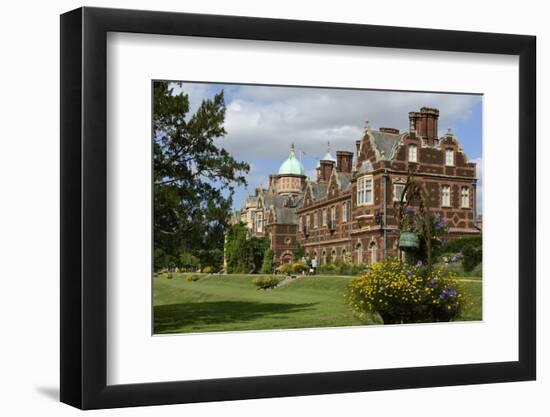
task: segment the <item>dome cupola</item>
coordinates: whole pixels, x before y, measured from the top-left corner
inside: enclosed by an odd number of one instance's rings
[[[305,170],[301,162],[296,158],[295,153],[294,146],[292,143],[291,150],[289,156],[281,165],[278,172],[279,175],[305,175]]]

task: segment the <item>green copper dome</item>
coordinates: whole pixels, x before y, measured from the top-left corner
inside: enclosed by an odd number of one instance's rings
[[[293,144],[291,148],[290,154],[287,160],[282,163],[279,169],[279,175],[286,175],[290,174],[299,175],[305,175],[305,171],[303,166],[301,162],[295,157],[294,146]]]

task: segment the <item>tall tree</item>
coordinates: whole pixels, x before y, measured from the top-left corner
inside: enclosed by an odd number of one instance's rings
[[[189,98],[187,94],[174,92],[175,83],[159,81],[154,83],[153,131],[154,137],[153,153],[154,175],[154,226],[155,268],[167,266],[186,252],[195,253],[223,249],[224,233],[230,214],[235,186],[246,185],[244,174],[249,171],[249,164],[235,160],[219,143],[226,133],[223,126],[226,111],[223,90],[211,99],[204,100],[193,115],[189,115]]]

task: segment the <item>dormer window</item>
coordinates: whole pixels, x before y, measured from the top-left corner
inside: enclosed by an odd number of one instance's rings
[[[408,161],[416,163],[417,161],[417,145],[414,145],[412,144],[408,146]]]
[[[454,164],[454,151],[451,149],[446,149],[445,152],[445,165],[449,166],[453,166]]]

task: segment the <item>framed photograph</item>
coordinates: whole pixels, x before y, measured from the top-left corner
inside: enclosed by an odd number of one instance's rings
[[[533,380],[536,376],[536,335],[535,38],[531,36],[227,16],[93,8],[81,8],[61,15],[61,401],[82,409],[106,408]]]

